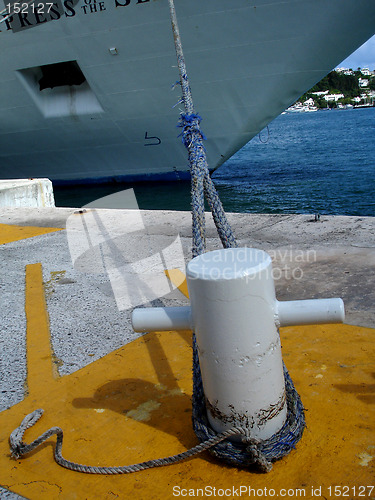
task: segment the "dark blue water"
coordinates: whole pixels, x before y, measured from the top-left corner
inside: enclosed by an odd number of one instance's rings
[[[375,107],[365,109],[321,111],[313,113],[298,113],[282,115],[272,122],[269,127],[245,146],[212,175],[226,211],[265,213],[315,213],[341,215],[375,216]],[[140,208],[151,209],[190,210],[190,191],[188,182],[179,183],[141,184],[106,186],[92,186],[85,188],[56,188],[55,195],[57,206],[80,206],[118,190],[133,187]]]
[[[375,216],[375,108],[363,109],[326,111],[311,113],[298,113],[282,115],[269,125],[269,138],[266,130],[256,137],[214,174],[215,182],[225,204],[231,210],[239,212],[288,213],[312,213]],[[260,142],[269,139],[266,144]]]

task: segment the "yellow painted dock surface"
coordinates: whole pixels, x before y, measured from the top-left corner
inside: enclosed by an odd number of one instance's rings
[[[52,232],[62,230],[59,228],[40,227],[34,226],[24,226],[14,225],[0,224],[0,245],[33,237],[45,234]]]
[[[269,475],[225,465],[205,453],[171,466],[152,469],[128,475],[112,476],[87,475],[63,469],[53,461],[53,448],[55,437],[22,459],[15,460],[10,457],[8,439],[25,415],[38,408],[43,408],[45,413],[33,428],[26,431],[25,441],[29,442],[53,425],[64,429],[63,457],[76,462],[91,465],[126,465],[182,452],[198,443],[191,426],[192,369],[191,332],[150,333],[69,375],[59,376],[51,344],[48,315],[45,302],[41,263],[30,263],[25,270],[25,305],[27,324],[27,377],[24,400],[0,414],[0,485],[29,499],[165,499],[182,497],[261,498],[375,498],[375,330],[347,325],[326,325],[283,328],[280,332],[283,358],[306,409],[306,427],[302,439],[291,454],[275,464]]]

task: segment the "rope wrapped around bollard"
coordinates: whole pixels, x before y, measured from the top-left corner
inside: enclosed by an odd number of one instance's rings
[[[248,467],[255,466],[260,472],[270,472],[274,461],[282,458],[295,448],[295,444],[301,439],[305,426],[304,409],[299,395],[294,387],[292,380],[285,366],[283,364],[287,405],[287,419],[281,430],[267,440],[253,440],[251,444],[241,443],[234,443],[228,440],[220,442],[209,450],[212,455],[231,465],[242,467]],[[194,335],[193,342],[193,406],[192,415],[193,427],[198,439],[202,442],[216,435],[215,431],[211,427],[208,421],[202,382],[199,365],[197,346]]]

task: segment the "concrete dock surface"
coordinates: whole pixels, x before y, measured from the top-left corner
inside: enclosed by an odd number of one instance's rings
[[[316,223],[313,215],[284,215],[228,214],[228,218],[232,226],[239,245],[262,249],[270,253],[275,265],[274,276],[278,300],[287,300],[326,297],[342,297],[345,304],[347,323],[370,327],[375,327],[375,227],[375,217],[322,216]],[[60,268],[65,271],[65,281],[72,272],[75,278],[68,288],[71,293],[84,290],[86,281],[92,279],[99,273],[86,265],[88,273],[79,273],[73,267],[72,258],[67,241],[67,230],[43,236],[41,244],[36,240],[13,242],[9,251],[9,257],[5,260],[7,267],[14,261],[9,270],[17,263],[28,263],[31,249],[36,252],[35,258],[44,256],[43,266],[47,283],[50,278],[47,274],[50,266],[60,263]],[[132,247],[135,257],[154,248],[155,252],[166,247],[179,235],[181,240],[185,261],[191,259],[191,214],[187,212],[159,211],[140,211],[145,228],[141,238],[135,236],[132,241]],[[0,209],[0,220],[2,224],[66,229],[68,220],[86,216],[77,209],[60,208],[16,209]],[[95,213],[112,228],[114,234],[106,235],[108,239],[116,240],[120,254],[126,247],[125,241],[131,232],[127,226],[131,212],[124,210],[95,209]],[[207,251],[222,247],[211,217],[207,213]],[[99,290],[105,288],[106,278],[102,277],[104,283],[97,288],[95,299],[107,295]],[[144,235],[148,236],[146,243]]]
[[[35,265],[40,266],[47,309],[53,367],[59,377],[72,376],[102,362],[103,358],[129,345],[137,346],[143,339],[131,329],[130,314],[133,307],[156,305],[187,305],[189,300],[175,287],[167,286],[165,277],[160,271],[154,282],[149,270],[168,263],[180,268],[191,259],[191,214],[187,212],[62,208],[0,208],[0,286],[1,300],[0,317],[2,326],[0,360],[1,373],[0,412],[4,417],[29,394],[31,381],[25,390],[25,384],[32,371],[28,364],[28,345],[25,338],[29,320],[25,311],[25,296],[28,284],[39,274]],[[368,341],[373,344],[372,330],[375,326],[375,217],[323,216],[316,222],[313,215],[283,215],[227,214],[240,246],[249,246],[267,251],[272,256],[277,298],[281,300],[340,297],[345,301],[346,324],[362,327]],[[38,496],[35,489],[25,490],[0,477],[0,498],[19,498],[9,489],[32,499]],[[71,496],[41,488],[42,498],[114,498],[106,493]],[[221,247],[211,216],[207,214],[207,251]],[[137,284],[135,293],[129,265],[141,274],[143,263],[148,266],[145,280]],[[340,342],[340,334],[351,337],[350,327],[339,331],[323,330]],[[373,470],[375,450],[371,453],[363,450]],[[153,496],[140,490],[138,498],[161,498],[158,493]],[[370,472],[367,468],[364,480],[369,485]],[[53,425],[53,417],[49,417],[45,426]],[[151,455],[157,457],[160,450],[156,447]],[[350,347],[349,338],[342,338],[345,345]],[[355,330],[356,342],[360,337],[360,330]],[[165,468],[157,474],[170,474]],[[52,451],[48,448],[48,455],[52,463]],[[294,342],[286,333],[290,346]],[[19,422],[25,416],[20,411]],[[184,349],[176,343],[175,349]],[[325,360],[320,366],[329,366]],[[304,327],[305,337],[309,327]],[[375,492],[367,498],[375,498]],[[304,343],[303,336],[298,341]]]

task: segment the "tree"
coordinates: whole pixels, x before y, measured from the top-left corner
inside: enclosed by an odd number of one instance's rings
[[[353,97],[358,95],[359,91],[358,78],[363,75],[359,72],[359,75],[346,75],[332,71],[312,88],[309,92],[317,92],[322,91],[329,90],[330,93],[342,93],[346,96]]]

